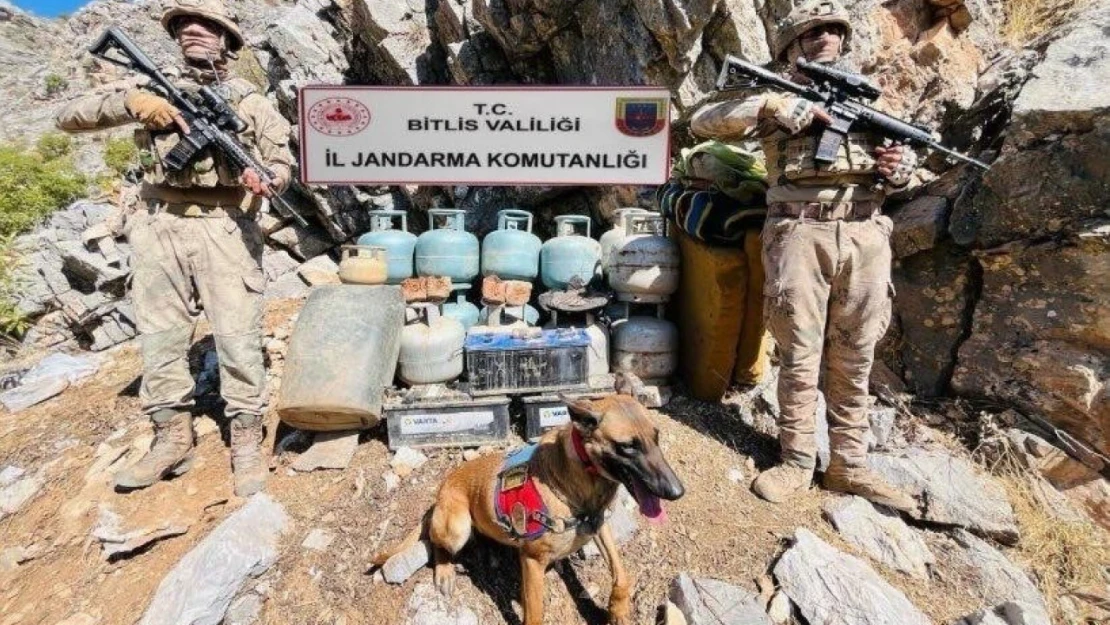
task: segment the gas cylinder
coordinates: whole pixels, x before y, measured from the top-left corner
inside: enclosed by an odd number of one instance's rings
[[[674,324],[661,318],[645,316],[629,316],[622,322],[611,327],[612,357],[611,361],[613,373],[632,373],[639,377],[646,385],[663,385],[670,376],[676,371],[678,350],[678,332]]]
[[[528,211],[512,209],[505,209],[498,212],[498,229],[486,235],[482,243],[481,256],[481,269],[484,276],[495,275],[504,280],[532,281],[539,275],[539,260],[542,243],[532,232],[533,215]]]
[[[478,274],[479,264],[479,243],[476,236],[465,231],[465,211],[456,209],[429,209],[429,230],[418,236],[415,248],[415,268],[418,276],[432,276],[449,277],[456,286],[469,285]]]
[[[617,300],[641,303],[663,303],[678,289],[680,254],[677,244],[666,236],[665,227],[666,222],[661,214],[648,213],[644,214],[629,214],[624,216],[625,236],[615,242],[609,258],[608,274],[610,287],[617,293]]]
[[[291,337],[276,408],[282,420],[295,427],[315,431],[346,430],[374,427],[381,417],[383,390],[392,383],[397,363],[405,310],[402,293],[398,286],[322,285],[313,288],[298,317]]]
[[[441,315],[435,303],[411,304],[408,315],[409,319],[401,332],[397,374],[402,381],[410,385],[446,383],[457,379],[463,371],[463,347],[466,332],[458,321]]]
[[[387,249],[380,246],[358,245],[343,245],[342,250],[342,255],[338,270],[338,275],[341,281],[346,284],[364,284],[368,285],[385,284],[387,277]]]
[[[466,299],[465,295],[466,291],[464,287],[456,290],[454,296],[454,301],[449,300],[442,305],[443,316],[449,318],[459,321],[465,330],[469,330],[473,326],[478,323],[480,313],[477,307]]]
[[[645,209],[633,207],[618,208],[614,211],[615,215],[614,223],[612,228],[604,233],[599,237],[599,241],[601,252],[601,259],[602,269],[608,273],[609,268],[609,259],[613,246],[621,239],[625,236],[625,215],[634,214],[650,213]]]
[[[563,215],[555,218],[557,236],[544,243],[541,249],[541,275],[544,285],[550,289],[566,289],[572,279],[576,276],[585,284],[591,282],[594,277],[600,273],[600,244],[590,237],[590,220],[589,216],[573,215]],[[585,235],[577,234],[576,228],[584,225]]]
[[[399,284],[403,280],[413,276],[413,259],[417,236],[408,231],[406,212],[398,210],[379,210],[371,212],[371,231],[357,238],[357,244],[385,247],[387,251],[388,284]],[[394,229],[394,220],[400,217],[400,229]]]
[[[530,305],[526,304],[522,306],[484,306],[480,311],[477,324],[484,326],[506,326],[521,323],[528,326],[535,326],[539,320],[539,311]]]

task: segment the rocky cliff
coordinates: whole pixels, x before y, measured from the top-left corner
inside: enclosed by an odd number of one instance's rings
[[[1008,16],[1001,0],[858,0],[846,3],[856,18],[853,60],[884,87],[899,114],[934,126],[947,143],[994,163],[985,175],[929,157],[926,186],[914,196],[895,200],[889,208],[895,220],[897,317],[883,349],[885,363],[918,395],[950,394],[1001,401],[1069,432],[1097,464],[1110,450],[1110,333],[1107,295],[1108,198],[1107,127],[1110,10],[1093,2],[1080,7],[1059,26],[1018,49],[1002,41]],[[738,54],[757,62],[769,61],[769,32],[790,7],[789,0],[630,0],[550,3],[533,0],[301,0],[297,2],[240,0],[232,1],[254,53],[243,58],[239,70],[264,86],[286,116],[295,121],[295,90],[305,84],[647,84],[667,86],[673,93],[675,145],[692,143],[684,122],[696,107],[710,99],[713,79],[725,54]],[[42,20],[0,4],[0,141],[34,137],[48,129],[51,110],[67,98],[118,75],[87,55],[85,46],[110,22],[122,23],[158,62],[171,63],[175,49],[157,26],[158,3],[101,0],[62,20]],[[267,271],[281,295],[305,288],[296,266],[367,229],[366,207],[396,206],[412,210],[414,224],[421,225],[420,209],[449,204],[470,211],[469,223],[481,234],[501,207],[524,206],[544,217],[566,212],[587,213],[604,222],[616,206],[650,203],[650,188],[370,188],[299,188],[295,195],[319,225],[308,231],[266,218],[274,249],[267,252]],[[24,305],[37,317],[66,306],[57,304],[62,279],[50,284],[42,263],[77,263],[55,244],[28,272],[41,297]],[[101,135],[85,137],[78,162],[89,171],[99,169]],[[47,93],[42,82],[50,72],[65,78],[65,88]]]

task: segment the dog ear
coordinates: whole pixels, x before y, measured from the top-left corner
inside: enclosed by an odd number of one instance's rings
[[[603,413],[595,409],[593,404],[590,400],[586,399],[573,398],[559,393],[559,399],[567,405],[569,410],[569,414],[571,421],[591,431],[597,427],[601,420]]]

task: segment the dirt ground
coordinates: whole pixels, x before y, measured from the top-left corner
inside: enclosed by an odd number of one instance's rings
[[[197,465],[186,475],[128,495],[111,491],[106,463],[129,447],[131,459],[149,442],[148,425],[139,414],[137,394],[140,359],[134,344],[112,351],[98,375],[61,396],[15,415],[0,412],[0,462],[43,472],[46,484],[39,496],[13,517],[0,521],[0,550],[14,546],[31,547],[38,557],[0,576],[0,625],[52,625],[81,611],[105,625],[136,623],[164,575],[191,548],[244,501],[232,495],[227,444],[210,419],[220,411],[212,401],[203,406]],[[249,582],[247,588],[262,586],[266,598],[259,622],[266,624],[399,624],[405,621],[406,605],[415,585],[432,580],[431,568],[423,569],[405,584],[393,587],[366,571],[373,552],[402,538],[431,502],[443,471],[463,461],[460,450],[426,451],[431,460],[387,493],[382,475],[390,469],[383,426],[365,433],[348,470],[294,474],[290,468],[296,449],[275,457],[267,492],[286,507],[291,519],[277,562],[260,580]],[[641,522],[639,532],[620,550],[634,578],[636,623],[655,623],[671,579],[680,572],[726,580],[754,591],[796,527],[806,526],[837,547],[853,552],[821,517],[820,505],[830,495],[815,489],[786,508],[761,501],[749,492],[750,479],[776,456],[775,441],[745,425],[740,404],[707,404],[680,397],[654,416],[666,455],[687,487],[684,499],[666,505],[670,521],[658,528]],[[520,623],[518,564],[512,551],[485,541],[475,541],[461,554],[458,601],[476,611],[481,623]],[[574,557],[548,573],[546,623],[604,623],[610,579],[602,560]],[[937,623],[949,622],[981,607],[959,578],[938,576],[926,583],[871,564]],[[123,517],[127,529],[171,520],[190,526],[186,534],[164,539],[129,557],[107,562],[91,533],[103,507]],[[313,551],[300,544],[316,528],[329,531],[335,538],[325,551]],[[297,305],[283,302],[270,308],[266,321],[269,330],[284,324]],[[270,413],[268,442],[272,447],[278,420]],[[733,468],[744,474],[738,484],[728,478]]]

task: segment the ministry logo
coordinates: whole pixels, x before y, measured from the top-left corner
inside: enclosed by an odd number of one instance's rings
[[[617,98],[616,103],[616,127],[625,135],[637,137],[644,137],[653,135],[661,131],[666,126],[667,106],[667,99]]]
[[[371,117],[370,110],[363,104],[355,99],[343,97],[333,97],[321,100],[312,106],[308,113],[308,121],[313,128],[322,133],[331,136],[349,136],[359,133],[368,126]]]

